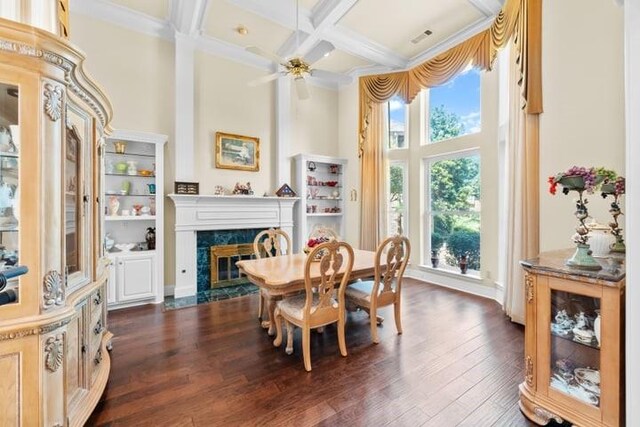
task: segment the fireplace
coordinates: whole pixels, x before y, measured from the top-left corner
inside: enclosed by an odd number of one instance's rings
[[[251,243],[259,231],[270,228],[280,228],[293,237],[294,225],[293,206],[299,198],[242,196],[187,195],[169,194],[176,207],[175,220],[175,283],[174,296],[178,298],[195,295],[198,290],[211,288],[210,246],[244,244]]]
[[[197,231],[197,290],[201,291],[212,288],[231,286],[240,283],[245,283],[240,279],[238,270],[234,263],[240,259],[248,259],[253,257],[253,241],[256,235],[265,229],[263,228],[253,228],[249,229]]]

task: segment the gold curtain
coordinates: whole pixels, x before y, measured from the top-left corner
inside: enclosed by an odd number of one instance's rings
[[[499,49],[505,47],[509,40],[514,40],[515,53],[519,85],[521,94],[521,105],[527,126],[523,143],[527,144],[527,150],[537,152],[527,158],[529,188],[537,187],[538,179],[537,150],[538,116],[542,111],[541,58],[541,0],[507,0],[491,26],[486,30],[416,67],[406,71],[361,77],[359,87],[359,155],[361,162],[362,209],[361,214],[361,249],[374,249],[375,245],[370,237],[373,230],[377,230],[380,223],[379,213],[381,196],[375,192],[379,190],[379,179],[383,172],[383,162],[380,156],[371,154],[381,152],[382,138],[381,125],[372,118],[380,113],[378,106],[395,96],[401,97],[405,103],[410,103],[422,89],[440,85],[454,77],[470,64],[482,70],[491,70]],[[538,251],[538,204],[537,191],[530,197],[536,197],[532,209],[525,214],[527,236],[537,236],[525,245],[530,248],[526,252]]]
[[[360,248],[370,250],[376,250],[378,244],[382,239],[385,227],[385,215],[380,211],[385,208],[385,194],[384,181],[385,173],[384,150],[382,144],[367,144],[362,155],[361,176],[361,182],[368,184],[362,186],[361,225],[362,229],[368,232],[360,234]],[[369,117],[370,123],[368,130],[371,140],[382,140],[385,127],[383,117],[384,108],[383,104],[372,104]]]

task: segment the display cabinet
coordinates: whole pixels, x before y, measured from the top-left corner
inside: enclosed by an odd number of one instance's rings
[[[109,133],[111,107],[105,95],[83,69],[84,56],[64,39],[51,32],[0,18],[0,270],[9,277],[19,265],[29,268],[27,273],[3,283],[0,298],[0,424],[8,426],[80,426],[84,424],[100,398],[109,376],[110,364],[108,352],[111,336],[107,329],[105,297],[109,263],[103,252],[102,233],[101,173],[103,136]],[[42,2],[13,1],[26,18],[40,22],[39,14],[58,13],[56,1],[47,6]],[[64,29],[52,24],[51,29]]]
[[[318,228],[333,230],[338,236],[344,236],[344,210],[345,190],[344,179],[347,163],[346,159],[323,156],[299,154],[295,156],[296,184],[295,190],[299,192],[301,202],[295,205],[295,213],[297,220],[294,242],[294,250],[297,252],[302,250],[310,235]]]
[[[618,426],[624,424],[623,387],[624,375],[624,293],[625,287],[624,256],[616,256],[600,260],[604,269],[596,272],[581,270],[564,265],[572,251],[542,253],[538,258],[522,262],[525,272],[526,316],[525,341],[525,380],[520,387],[520,406],[524,414],[534,422],[544,425],[553,420],[558,422],[567,421],[579,426]]]
[[[164,229],[163,225],[164,211],[164,189],[163,156],[167,135],[125,130],[116,130],[107,138],[104,160],[104,202],[105,210],[104,241],[106,253],[113,267],[112,281],[108,298],[109,309],[113,309],[148,303],[162,303],[164,299]]]

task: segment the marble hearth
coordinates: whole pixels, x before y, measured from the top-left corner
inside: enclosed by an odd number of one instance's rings
[[[279,227],[292,236],[294,231],[294,221],[293,208],[298,198],[289,198],[241,196],[187,195],[169,194],[174,203],[176,211],[175,218],[175,263],[176,267],[174,296],[178,298],[195,295],[198,288],[198,236],[199,232],[222,230],[255,230],[273,227]]]

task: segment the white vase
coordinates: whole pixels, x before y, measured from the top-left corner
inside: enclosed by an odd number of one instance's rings
[[[601,321],[600,310],[596,310],[597,316],[595,320],[594,321],[594,331],[598,344],[599,348],[601,345]]]
[[[615,236],[612,235],[609,227],[598,225],[594,226],[590,226],[589,237],[588,243],[592,252],[592,256],[597,257],[606,257],[609,255],[611,247],[616,242]]]

